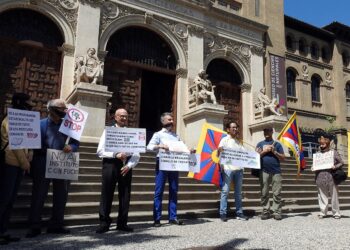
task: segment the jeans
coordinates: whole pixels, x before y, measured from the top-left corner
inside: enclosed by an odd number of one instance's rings
[[[238,216],[243,215],[242,202],[242,194],[241,196],[242,188],[243,174],[243,170],[224,170],[222,173],[223,180],[224,184],[221,191],[220,208],[220,216],[225,216],[227,213],[227,204],[231,181],[235,182],[234,183],[234,192],[236,211],[236,215]]]

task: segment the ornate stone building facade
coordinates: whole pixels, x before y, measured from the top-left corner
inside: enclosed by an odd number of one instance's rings
[[[328,123],[318,117],[334,117],[338,126],[347,127],[347,119],[339,117],[346,112],[345,86],[348,69],[332,62],[341,60],[339,47],[349,49],[349,43],[337,41],[331,27],[327,30],[313,28],[315,33],[305,35],[307,49],[315,37],[318,46],[317,53],[326,44],[330,62],[325,62],[310,56],[300,55],[295,42],[305,30],[294,24],[292,19],[284,17],[282,0],[130,0],[1,0],[0,5],[0,42],[3,48],[0,54],[0,80],[2,85],[0,99],[3,113],[13,92],[24,91],[32,95],[37,110],[46,115],[45,102],[52,98],[61,97],[89,112],[89,121],[83,135],[82,141],[97,141],[105,125],[109,123],[114,110],[119,107],[124,107],[130,112],[130,126],[147,128],[149,135],[160,128],[159,117],[162,112],[172,111],[176,117],[176,129],[189,146],[195,146],[203,123],[208,122],[222,128],[223,120],[236,119],[241,126],[241,137],[252,146],[262,138],[261,128],[269,124],[280,130],[287,119],[286,105],[290,113],[294,110],[302,113],[301,125],[307,127],[317,121],[317,126],[324,127]],[[267,100],[281,102],[282,96],[274,97],[275,78],[282,83],[288,70],[295,74],[295,89],[288,89],[287,101],[280,110],[273,113],[260,107],[258,94],[262,88],[266,88]],[[320,83],[321,94],[306,107],[307,95],[306,86],[313,86],[312,77],[316,73]],[[201,83],[194,81],[202,69],[207,73],[209,92],[205,92]],[[274,58],[282,58],[285,66],[276,78]],[[344,102],[333,106],[329,94]],[[215,102],[205,97],[215,92]],[[287,47],[291,38],[292,48]]]

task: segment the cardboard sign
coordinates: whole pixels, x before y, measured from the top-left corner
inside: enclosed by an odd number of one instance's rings
[[[331,169],[334,165],[334,151],[332,150],[329,151],[324,153],[317,153],[313,154],[313,160],[312,171],[327,169]]]
[[[260,156],[257,152],[253,151],[249,151],[241,149],[234,149],[224,148],[223,152],[221,152],[220,157],[220,164],[236,166],[236,167],[247,168],[260,169]]]
[[[142,153],[146,152],[146,129],[134,128],[105,127],[105,152],[115,152],[136,153]]]
[[[27,148],[34,149],[41,149],[40,116],[39,112],[30,111],[8,108],[8,123],[9,133],[8,131],[9,139],[9,147],[11,150],[18,149],[23,149]]]
[[[47,149],[46,166],[45,178],[52,179],[78,180],[79,170],[79,153],[77,152],[66,153],[61,150]]]
[[[88,113],[82,110],[77,108],[73,105],[69,105],[68,108],[67,112],[61,125],[59,131],[60,132],[66,135],[79,141],[85,126],[88,115]]]
[[[196,157],[196,155],[182,152],[174,152],[168,151],[166,152],[159,152],[159,168],[160,170],[171,171],[183,171],[187,172],[191,170],[191,171],[196,172],[200,172],[199,156]]]

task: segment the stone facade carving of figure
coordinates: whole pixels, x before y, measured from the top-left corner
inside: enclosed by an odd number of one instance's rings
[[[261,109],[262,117],[265,115],[263,115],[265,110],[269,110],[272,113],[276,115],[281,116],[282,114],[277,111],[276,108],[278,105],[278,103],[276,99],[274,98],[271,100],[266,94],[266,89],[265,87],[259,90],[261,91],[258,94],[257,99],[258,99],[256,104],[255,102],[255,106],[257,109]]]
[[[197,98],[197,104],[206,103],[210,103],[217,104],[217,100],[216,99],[214,89],[216,88],[214,87],[209,79],[207,79],[208,75],[206,74],[205,70],[201,69],[198,74],[198,76],[194,79],[194,83],[197,87],[197,92],[196,90]]]
[[[97,51],[93,48],[89,48],[87,52],[87,55],[83,56],[80,56],[76,57],[75,68],[75,81],[76,83],[83,82],[95,84],[100,83],[103,75],[103,69],[104,63],[99,60],[95,55]]]

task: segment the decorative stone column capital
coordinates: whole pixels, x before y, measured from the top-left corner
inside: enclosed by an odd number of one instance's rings
[[[182,78],[186,78],[188,73],[188,70],[184,68],[177,68],[176,71],[176,75],[177,79]]]
[[[62,51],[64,56],[74,56],[75,48],[75,46],[68,44],[63,44],[61,48]]]
[[[100,60],[100,61],[104,62],[106,57],[108,53],[108,51],[104,51],[100,50],[99,52],[98,50],[98,57]]]
[[[252,92],[251,91],[251,89],[252,85],[247,83],[244,83],[240,85],[241,91],[243,93],[247,92],[248,93]]]

